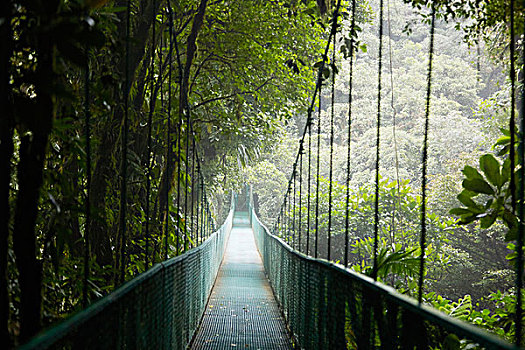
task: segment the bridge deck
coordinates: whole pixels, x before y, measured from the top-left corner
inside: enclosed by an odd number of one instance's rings
[[[192,349],[232,349],[236,348],[253,349],[293,349],[286,331],[285,326],[264,271],[261,259],[256,247],[253,235],[246,212],[236,212],[233,226],[222,264],[201,324],[192,345]]]

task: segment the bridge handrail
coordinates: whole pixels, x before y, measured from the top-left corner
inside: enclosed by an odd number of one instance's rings
[[[478,345],[477,349],[518,349],[517,347],[475,326],[449,316],[427,305],[419,305],[416,300],[401,294],[392,288],[337,264],[321,259],[315,259],[295,250],[280,238],[272,234],[258,218],[252,205],[250,205],[249,215],[257,246],[263,259],[265,270],[294,340],[300,349],[338,349],[357,348],[361,349],[380,348],[414,348],[418,349],[439,348],[459,349],[469,343]]]
[[[145,349],[185,349],[194,335],[205,309],[209,294],[213,285],[224,254],[227,240],[232,227],[235,208],[234,196],[232,196],[230,211],[222,226],[200,245],[183,254],[158,264],[123,285],[115,291],[57,325],[41,333],[19,349],[118,349],[122,348]]]

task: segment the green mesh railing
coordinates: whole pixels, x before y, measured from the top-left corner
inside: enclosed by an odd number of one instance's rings
[[[261,254],[266,272],[298,349],[370,349],[374,348],[397,349],[517,349],[501,339],[474,326],[448,316],[430,307],[418,305],[417,301],[401,294],[389,287],[330,262],[309,257],[294,250],[281,239],[271,234],[256,216],[255,211],[250,209],[250,219],[258,247]]]
[[[235,201],[233,199],[229,214],[223,225],[202,244],[184,254],[158,264],[84,310],[38,336],[20,349],[185,349],[196,331],[206,306],[208,297],[215,280],[232,226]]]

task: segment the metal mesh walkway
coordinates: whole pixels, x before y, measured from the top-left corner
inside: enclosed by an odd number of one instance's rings
[[[235,212],[234,223],[221,267],[200,327],[193,343],[192,349],[293,349],[286,331],[285,326],[264,271],[261,259],[256,247],[247,212]]]

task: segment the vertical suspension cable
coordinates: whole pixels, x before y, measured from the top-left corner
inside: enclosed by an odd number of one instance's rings
[[[274,226],[274,235],[279,236],[280,231],[281,232],[282,208],[282,206],[279,213],[279,214],[277,218],[276,224]]]
[[[150,205],[151,189],[152,159],[152,121],[155,108],[156,96],[154,92],[155,86],[154,70],[155,66],[156,29],[156,0],[153,0],[152,17],[151,57],[150,74],[150,103],[147,124],[148,122],[147,157],[146,189],[145,228],[145,270],[148,270],[149,266],[149,251],[150,229]]]
[[[165,203],[166,207],[165,209],[164,246],[164,260],[168,259],[169,239],[169,218],[170,214],[169,205],[170,204],[169,197],[169,190],[171,179],[171,155],[172,151],[171,138],[171,118],[172,96],[172,62],[173,40],[173,15],[170,0],[167,3],[168,8],[169,26],[169,37],[168,66],[168,90],[167,123],[167,131],[166,166],[166,180]]]
[[[163,56],[163,52],[165,48],[164,33],[163,29],[159,33],[159,47],[158,54],[159,68],[158,66],[159,74],[159,91],[162,118],[164,117],[165,108],[164,87],[164,75]],[[152,241],[153,249],[151,261],[152,266],[155,264],[157,256],[161,257],[162,243],[163,226],[161,222],[160,229],[160,235],[157,236],[158,240],[156,239]],[[164,11],[161,11],[161,18],[160,23],[164,24],[165,19],[165,15]],[[163,194],[159,191],[158,196],[158,202],[160,202],[160,198]],[[159,214],[163,209],[159,207]],[[162,176],[159,183],[162,184]],[[163,186],[159,185],[159,189]]]
[[[203,178],[202,169],[200,166],[200,162],[199,160],[200,178],[200,197],[201,209],[200,214],[199,214],[201,219],[200,222],[200,233],[201,241],[204,241],[206,238],[204,228],[204,213],[205,209],[204,196],[204,182]]]
[[[127,189],[127,151],[129,120],[129,101],[130,83],[129,60],[130,32],[131,0],[128,0],[126,7],[126,23],[125,56],[125,77],[124,100],[124,118],[122,127],[121,150],[121,171],[120,216],[119,220],[120,236],[120,268],[119,283],[123,283],[125,279],[125,267],[126,263],[125,259],[126,255],[126,245],[127,237],[126,229]]]
[[[519,171],[520,188],[519,199],[521,204],[519,208],[518,218],[519,223],[518,230],[517,249],[518,253],[517,260],[517,296],[516,317],[519,321],[516,327],[521,330],[522,326],[523,305],[522,304],[523,276],[524,263],[523,250],[525,229],[524,225],[525,213],[525,195],[524,191],[525,183],[525,104],[525,85],[524,76],[522,72],[520,84],[521,89],[519,115],[521,132],[520,137],[521,151],[519,155],[521,167]],[[522,56],[521,65],[523,70],[525,67],[525,49],[521,49]],[[523,341],[521,332],[517,332],[519,335],[516,340],[516,344],[521,347],[522,339]],[[524,32],[522,32],[522,37],[525,38],[525,20],[522,16],[523,21],[522,26]],[[525,9],[525,2],[523,5]]]
[[[481,44],[480,44],[482,36],[481,35],[481,29],[479,24],[477,24],[476,29],[476,40],[477,38],[476,47],[476,62],[477,80],[478,86],[481,82]],[[481,0],[476,0],[475,5],[476,14],[476,18],[480,18],[481,16]]]
[[[519,320],[516,324],[516,328],[521,330],[522,326],[523,304],[522,300],[523,280],[524,259],[523,254],[524,236],[525,202],[524,186],[525,180],[525,140],[524,136],[525,130],[525,92],[524,81],[522,80],[520,85],[521,87],[521,108],[519,109],[520,127],[521,132],[520,137],[521,152],[519,156],[521,166],[519,170],[520,191],[519,196],[520,204],[518,216],[519,225],[518,227],[517,250],[518,254],[517,259],[517,294],[516,319]],[[521,346],[523,338],[522,332],[517,332],[516,345]],[[522,68],[525,64],[525,50],[522,49]]]
[[[319,202],[320,180],[320,158],[321,136],[321,113],[322,101],[321,103],[322,95],[322,82],[319,82],[319,89],[318,112],[318,117],[317,124],[318,122],[317,135],[317,149],[316,180],[317,178],[316,187],[316,197],[315,220],[315,226],[314,249],[314,257],[317,258],[318,256],[318,249],[319,227]],[[321,77],[318,78],[321,79]]]
[[[180,174],[181,170],[181,151],[182,123],[183,111],[179,111],[179,116],[177,124],[178,131],[177,132],[177,179],[176,177],[177,185],[177,194],[176,217],[176,223],[177,221],[176,233],[177,237],[176,238],[176,254],[179,255],[181,251],[180,248],[180,235],[183,233],[180,227],[181,226],[180,213],[180,202],[181,198],[180,191],[180,184],[181,178]]]
[[[522,298],[523,276],[523,205],[523,168],[525,164],[523,161],[523,151],[521,148],[519,156],[521,163],[521,167],[518,174],[519,176],[520,186],[516,185],[515,171],[516,165],[515,142],[516,144],[515,136],[516,124],[515,120],[516,90],[516,80],[515,55],[516,51],[515,42],[515,4],[514,0],[510,0],[510,67],[511,93],[511,113],[509,125],[511,138],[510,156],[511,162],[511,172],[510,187],[512,195],[511,198],[513,212],[516,212],[517,204],[519,200],[518,215],[518,235],[516,245],[517,256],[516,277],[516,300],[515,323],[515,342],[518,347],[522,342]],[[525,131],[523,128],[523,118],[521,118],[521,134]],[[519,188],[519,193],[516,192]]]
[[[194,212],[195,192],[194,188],[195,176],[195,171],[196,153],[196,149],[195,138],[193,134],[192,141],[192,158],[191,181],[191,197],[190,201],[191,207],[190,221],[191,219],[190,226],[190,234],[193,234],[193,241],[194,241],[193,245],[195,248],[198,244],[198,243],[196,239],[194,228]]]
[[[378,68],[378,80],[377,115],[376,145],[375,179],[374,217],[374,237],[373,260],[373,279],[377,281],[377,254],[379,237],[379,172],[380,150],[380,139],[381,117],[381,99],[382,77],[382,63],[383,41],[382,39],[383,35],[383,13],[384,7],[383,0],[380,0],[379,38]]]
[[[89,58],[88,56],[85,71],[84,109],[85,119],[85,134],[86,142],[85,146],[86,150],[86,162],[85,209],[84,247],[83,285],[82,296],[82,304],[83,308],[87,307],[89,299],[89,286],[90,264],[90,235],[91,207],[90,199],[91,179],[91,133],[90,118],[91,118],[89,105],[90,103],[90,79]]]
[[[208,223],[206,216],[206,189],[204,186],[204,177],[202,183],[202,232],[203,240],[206,240],[208,237],[208,232],[206,229],[207,221]]]
[[[282,229],[282,230],[280,233],[280,237],[286,237],[287,233],[287,208],[286,197],[287,193],[285,193],[282,210],[283,210]]]
[[[287,192],[285,192],[285,193],[282,206],[281,205],[282,215],[282,222],[281,224],[282,228],[280,232],[279,231],[280,236],[278,236],[282,238],[286,237],[287,231],[287,217],[286,198]]]
[[[206,230],[207,234],[206,237],[209,238],[210,236],[210,214],[209,201],[207,193],[207,191],[205,191],[205,195],[206,211]]]
[[[208,206],[207,197],[207,191],[206,184],[204,180],[204,176],[203,175],[202,180],[203,184],[202,185],[203,190],[202,197],[202,208],[203,212],[202,219],[202,231],[203,237],[202,239],[203,241],[207,239],[207,227],[208,223],[207,212],[208,209],[207,204]]]
[[[184,204],[185,208],[184,215],[184,226],[185,230],[184,235],[184,251],[187,251],[188,247],[188,228],[189,228],[187,220],[188,220],[188,198],[189,176],[189,148],[190,126],[190,114],[189,107],[187,111],[186,128],[186,137],[185,144],[186,142],[185,163],[185,189]]]
[[[211,219],[210,212],[209,202],[207,194],[207,192],[205,192],[206,213],[206,226],[207,238],[209,238],[211,233],[210,230],[210,223]]]
[[[311,229],[310,224],[311,199],[311,144],[312,130],[311,132],[312,126],[312,109],[309,109],[309,116],[307,128],[308,128],[308,169],[307,176],[308,180],[307,191],[307,214],[306,237],[306,252],[305,250],[306,256],[310,254],[309,246],[310,240],[310,233]]]
[[[392,210],[391,229],[391,245],[393,246],[395,242],[396,222],[395,221],[397,210],[400,206],[400,188],[399,165],[398,146],[397,142],[396,123],[396,119],[397,113],[394,102],[394,87],[392,51],[392,45],[391,40],[392,32],[391,27],[390,4],[390,0],[387,0],[387,8],[388,30],[388,39],[389,61],[390,83],[390,104],[392,111],[392,132],[394,148],[396,177],[396,188],[397,192],[393,201]]]
[[[292,183],[293,189],[292,196],[293,194],[292,200],[293,204],[292,209],[292,242],[291,247],[295,248],[296,239],[295,234],[296,226],[295,228],[296,210],[296,171],[295,173],[296,165],[297,163],[294,164],[294,169],[292,177]]]
[[[348,104],[348,126],[347,143],[346,186],[345,213],[345,241],[344,262],[344,266],[348,267],[349,238],[349,221],[350,211],[349,200],[350,196],[351,162],[351,145],[352,123],[352,101],[353,79],[354,42],[355,38],[351,36],[350,40],[349,57],[349,81]],[[351,33],[355,33],[356,0],[352,0],[352,8]]]
[[[425,263],[426,235],[427,231],[426,226],[426,195],[427,173],[428,143],[429,116],[430,114],[431,90],[433,54],[434,50],[435,14],[435,5],[432,3],[431,12],[431,25],[430,38],[429,57],[427,81],[426,103],[425,112],[425,118],[424,135],[422,161],[422,176],[421,189],[422,193],[421,214],[421,227],[420,248],[421,252],[420,257],[418,291],[418,301],[420,305],[422,303],[423,287]]]
[[[207,208],[206,193],[204,183],[204,179],[201,180],[203,180],[202,189],[203,189],[202,196],[202,207],[203,211],[202,220],[202,227],[203,241],[207,239],[207,231],[206,227],[207,223],[207,216],[206,218],[207,212]]]
[[[200,180],[200,165],[198,161],[197,154],[195,154],[195,158],[197,171],[196,196],[196,228],[195,226],[196,234],[196,245],[200,245],[199,235],[200,231],[199,232],[200,214],[200,189],[199,191],[201,181]]]
[[[291,214],[290,204],[291,198],[290,200],[291,187],[289,182],[287,192],[285,196],[285,203],[286,223],[286,232],[285,241],[289,243],[290,241],[289,236],[290,238],[290,230],[291,226],[290,224],[291,218],[290,220]]]
[[[301,140],[300,146],[299,153],[300,151],[299,162],[299,199],[298,208],[299,212],[298,217],[298,250],[301,251],[301,244],[302,222],[302,171],[303,163],[302,159],[303,149],[303,143]]]
[[[285,193],[281,207],[281,214],[280,212],[281,218],[281,224],[279,232],[278,231],[279,237],[284,237],[286,230],[286,193]]]
[[[183,72],[182,63],[180,57],[180,53],[178,47],[177,37],[175,34],[174,39],[176,54],[178,71],[179,99],[178,117],[177,124],[177,182],[177,194],[176,217],[176,255],[180,255],[180,237],[181,231],[180,226],[180,187],[181,155],[181,138],[182,134],[181,129],[182,127],[184,110],[186,106],[181,106],[180,100],[181,102],[183,98],[182,84],[183,82]]]
[[[284,232],[285,228],[285,219],[284,202],[282,207],[281,205],[280,221],[279,232],[278,231],[279,237],[282,237],[282,232]]]
[[[331,260],[331,235],[332,223],[333,179],[333,160],[334,138],[334,129],[335,107],[335,81],[336,59],[336,41],[337,17],[334,18],[335,23],[333,27],[333,35],[334,39],[333,43],[332,60],[331,64],[332,66],[331,106],[330,121],[330,144],[329,167],[329,179],[328,216],[327,239],[327,260]]]

